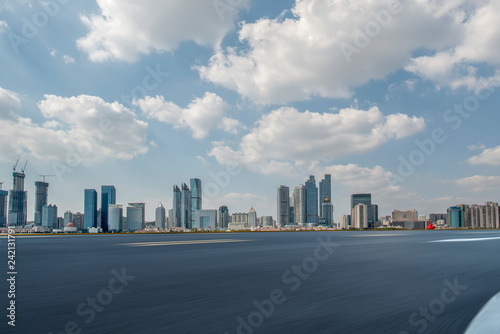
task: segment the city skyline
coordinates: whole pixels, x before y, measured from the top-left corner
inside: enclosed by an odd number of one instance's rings
[[[15,161],[30,158],[25,182],[28,193],[28,219],[33,221],[35,181],[43,181],[38,175],[51,174],[49,201],[63,210],[83,211],[81,189],[100,189],[101,185],[113,184],[121,190],[117,202],[138,201],[153,209],[159,202],[171,203],[171,185],[195,176],[208,185],[204,206],[215,208],[225,204],[239,212],[253,207],[265,215],[275,215],[275,186],[303,184],[305,175],[315,175],[317,187],[324,174],[331,174],[335,221],[350,210],[349,195],[355,193],[372,193],[379,204],[380,214],[389,214],[394,207],[404,209],[414,208],[423,213],[440,212],[451,203],[482,203],[495,199],[500,184],[499,163],[500,152],[497,134],[500,74],[495,48],[500,31],[487,13],[497,11],[499,4],[493,1],[441,4],[424,2],[387,8],[387,4],[361,0],[356,7],[345,1],[244,0],[221,12],[209,2],[200,2],[198,8],[205,14],[199,18],[186,3],[173,8],[169,1],[159,7],[145,6],[147,21],[124,8],[100,2],[70,2],[61,6],[47,25],[30,30],[33,17],[44,11],[43,3],[13,2],[0,8],[0,70],[0,125],[4,130],[0,135],[0,181],[10,190],[11,168]],[[98,24],[109,10],[118,10],[109,24],[120,29],[124,21],[138,27],[125,42],[107,34],[107,28]],[[365,28],[380,27],[377,34],[366,35]],[[147,220],[154,220],[154,210],[146,210]],[[407,31],[415,32],[410,39],[404,37]],[[442,34],[435,38],[428,29]],[[163,24],[150,26],[155,19]],[[292,29],[295,40],[285,30]],[[185,23],[198,29],[186,29]],[[393,41],[407,41],[393,46]]]

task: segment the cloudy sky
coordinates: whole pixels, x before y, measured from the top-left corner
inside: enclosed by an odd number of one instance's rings
[[[155,206],[161,201],[171,209],[172,186],[198,176],[205,186],[204,208],[228,205],[231,212],[247,211],[253,206],[259,215],[276,215],[276,187],[282,184],[293,188],[314,174],[319,181],[325,172],[332,173],[335,220],[348,212],[350,193],[371,191],[382,215],[390,215],[393,209],[417,209],[420,213],[445,212],[450,205],[500,200],[500,127],[500,26],[495,13],[500,12],[499,0],[414,0],[410,1],[340,0],[107,0],[85,1],[53,0],[5,0],[0,6],[0,181],[5,181],[4,190],[12,187],[11,169],[17,159],[28,160],[26,183],[29,202],[29,219],[33,219],[34,183],[42,173],[58,175],[50,179],[49,201],[62,211],[83,211],[83,189],[114,184],[119,204],[140,201],[147,202],[147,219],[153,219]]]

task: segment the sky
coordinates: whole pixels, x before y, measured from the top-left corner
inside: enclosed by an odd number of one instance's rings
[[[0,179],[4,189],[12,189],[12,166],[20,159],[18,171],[28,159],[25,187],[28,192],[28,220],[34,217],[34,182],[42,179],[39,175],[50,175],[49,204],[57,204],[60,217],[66,210],[83,211],[83,190],[109,184],[117,188],[117,203],[146,202],[146,220],[154,220],[154,209],[161,201],[168,210],[172,207],[172,187],[199,177],[204,187],[203,209],[215,209],[226,204],[231,212],[248,212],[253,206],[259,215],[276,215],[276,188],[283,184],[292,189],[314,175],[319,182],[325,173],[331,173],[335,222],[350,211],[350,194],[370,192],[382,215],[390,215],[393,210],[417,209],[420,214],[439,213],[456,204],[482,204],[486,201],[499,202],[500,176],[500,112],[500,27],[496,13],[500,12],[499,0],[414,0],[410,1],[340,0],[148,0],[44,1],[6,0],[0,4]]]

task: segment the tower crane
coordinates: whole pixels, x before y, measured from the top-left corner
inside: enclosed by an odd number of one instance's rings
[[[15,173],[18,163],[19,163],[19,159],[18,158],[14,166],[13,165],[13,170]]]
[[[22,174],[23,172],[23,175],[28,162],[28,159],[27,159],[24,166],[21,171]]]

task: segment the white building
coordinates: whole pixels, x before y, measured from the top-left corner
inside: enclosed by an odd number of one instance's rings
[[[299,185],[294,188],[293,198],[292,200],[294,209],[295,217],[295,222],[296,224],[301,226],[305,225],[306,221],[306,187],[303,185]]]
[[[109,204],[108,209],[108,231],[111,232],[121,232],[123,229],[123,205]]]
[[[155,215],[155,227],[162,229],[166,228],[166,210],[162,204],[163,203],[159,203],[158,207],[156,208]]]
[[[352,227],[359,229],[369,228],[368,227],[368,206],[364,204],[357,204],[352,210],[351,218],[352,220]]]
[[[257,227],[257,214],[253,207],[252,207],[248,214],[248,227],[251,228]]]

